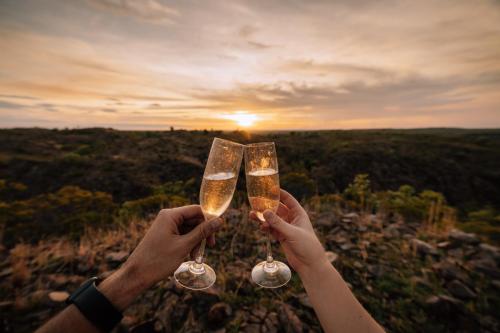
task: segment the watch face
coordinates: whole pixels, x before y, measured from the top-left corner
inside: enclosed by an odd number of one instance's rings
[[[86,281],[75,290],[66,301],[67,304],[73,304],[76,297],[80,294],[90,286],[96,281],[99,279],[96,277],[92,277]]]

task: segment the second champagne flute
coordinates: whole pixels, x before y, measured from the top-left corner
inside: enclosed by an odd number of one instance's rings
[[[278,166],[276,150],[273,142],[260,143],[250,144],[245,147],[245,167],[247,190],[249,201],[252,209],[256,214],[259,220],[264,221],[263,212],[269,210],[276,212],[279,206],[280,198],[280,192]],[[263,288],[276,288],[284,285],[291,279],[291,271],[287,265],[279,261],[273,259],[271,247],[271,238],[270,233],[268,230],[266,242],[266,260],[259,263],[252,269],[252,280]]]
[[[205,220],[209,221],[222,215],[228,207],[232,199],[235,190],[243,153],[243,145],[231,141],[215,138],[213,142],[207,162],[200,191],[200,204]],[[208,265],[203,262],[206,239],[202,240],[198,253],[194,261],[188,261],[181,264],[174,274],[176,281],[186,288],[196,290],[206,289],[213,285],[216,279],[216,275],[213,269]]]

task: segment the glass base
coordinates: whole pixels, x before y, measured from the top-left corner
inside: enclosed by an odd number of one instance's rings
[[[253,281],[260,286],[264,288],[277,288],[283,286],[288,283],[291,278],[291,271],[289,267],[285,264],[279,261],[273,261],[271,264],[266,261],[262,261],[255,266],[252,270],[251,276]]]
[[[193,290],[201,290],[206,289],[210,287],[215,283],[216,279],[216,275],[214,271],[211,267],[204,263],[200,264],[195,263],[195,261],[189,261],[181,264],[174,274],[174,277],[177,282],[185,288]]]

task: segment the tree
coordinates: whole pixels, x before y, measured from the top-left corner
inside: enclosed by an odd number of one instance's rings
[[[291,193],[299,199],[303,199],[308,198],[314,195],[316,187],[315,182],[311,179],[305,174],[296,172],[292,172],[284,175],[280,180],[282,187]]]

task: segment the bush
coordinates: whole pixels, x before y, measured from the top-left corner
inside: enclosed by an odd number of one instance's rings
[[[343,193],[344,198],[350,201],[361,210],[364,211],[370,210],[374,202],[374,198],[373,194],[371,190],[371,186],[368,174],[360,174],[356,175],[353,182],[347,186]]]
[[[424,223],[428,226],[440,229],[445,229],[451,226],[454,222],[454,210],[450,207],[446,205],[446,201],[444,195],[436,191],[425,190],[417,194],[414,188],[409,185],[403,185],[396,191],[388,191],[376,193],[376,202],[379,209],[386,213],[396,213],[403,217],[404,220],[410,222],[419,222]]]
[[[486,208],[476,211],[471,212],[468,214],[467,221],[459,224],[458,227],[463,230],[467,232],[472,232],[487,238],[498,245],[500,245],[500,213],[491,207],[486,207]]]
[[[8,246],[22,239],[26,241],[36,241],[47,235],[68,235],[72,238],[78,238],[87,226],[100,227],[112,224],[116,208],[111,195],[103,192],[95,192],[87,191],[75,186],[67,186],[54,193],[43,194],[27,200],[20,200],[9,203],[4,203],[0,209],[2,213],[5,227],[4,234],[4,241]]]
[[[9,201],[15,200],[23,198],[27,196],[27,186],[23,184],[18,182],[8,181],[0,179],[0,200]]]
[[[296,172],[292,172],[284,175],[280,180],[282,187],[288,191],[300,200],[303,199],[308,198],[314,195],[316,187],[315,182],[311,179],[305,174]]]
[[[149,215],[158,213],[158,211],[164,208],[168,208],[182,206],[190,203],[187,198],[177,195],[156,194],[151,196],[132,201],[128,201],[123,204],[119,212],[120,220],[126,222],[132,218],[141,218],[148,217]]]

